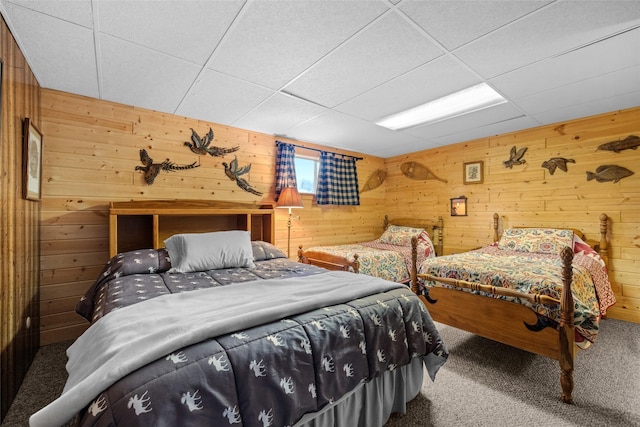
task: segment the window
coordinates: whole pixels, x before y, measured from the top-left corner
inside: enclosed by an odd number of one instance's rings
[[[297,182],[297,188],[300,193],[308,193],[315,194],[316,190],[318,170],[319,166],[319,159],[316,158],[300,156],[296,154],[295,159],[296,178]]]

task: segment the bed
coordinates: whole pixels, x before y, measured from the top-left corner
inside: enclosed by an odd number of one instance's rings
[[[419,219],[398,219],[390,222],[386,215],[384,221],[384,232],[379,238],[372,241],[349,244],[311,247],[304,250],[300,245],[298,252],[298,261],[304,263],[320,266],[332,270],[343,270],[373,276],[400,283],[410,283],[412,275],[416,273],[416,266],[426,258],[433,257],[442,252],[443,220],[441,216],[436,223]],[[432,236],[438,236],[432,241]]]
[[[342,426],[383,424],[392,412],[404,412],[406,403],[419,393],[425,367],[432,379],[449,354],[422,301],[407,287],[387,280],[293,262],[269,241],[252,241],[248,230],[221,230],[213,232],[176,234],[163,241],[166,247],[138,249],[116,254],[105,265],[102,272],[75,308],[92,326],[67,349],[69,378],[61,397],[30,417],[30,426],[70,425],[87,426],[118,425],[124,426],[149,425]],[[195,213],[181,211],[180,215],[192,218]]]
[[[574,361],[578,349],[589,347],[596,339],[599,321],[615,300],[606,272],[608,245],[608,218],[604,213],[600,217],[600,241],[586,240],[584,234],[577,230],[520,227],[506,230],[498,237],[499,217],[496,213],[493,220],[494,244],[477,250],[425,260],[418,268],[417,280],[412,283],[413,290],[420,294],[434,320],[534,353],[558,360],[561,370],[560,380],[562,402],[572,403]]]

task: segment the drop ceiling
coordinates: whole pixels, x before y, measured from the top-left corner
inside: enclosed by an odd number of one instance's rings
[[[238,1],[0,0],[0,10],[41,86],[77,94],[385,158],[426,149],[640,105],[640,1],[540,1],[458,1],[260,0]],[[394,132],[374,124],[380,118],[485,81],[509,102],[460,117]]]

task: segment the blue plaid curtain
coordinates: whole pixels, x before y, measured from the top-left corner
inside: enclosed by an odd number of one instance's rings
[[[321,152],[316,199],[318,205],[360,205],[359,192],[356,164],[356,159],[352,157],[346,157],[331,153]]]
[[[283,188],[292,187],[297,187],[297,184],[295,168],[295,148],[292,144],[288,144],[278,141],[277,140],[276,167],[276,178],[275,199],[276,203]]]

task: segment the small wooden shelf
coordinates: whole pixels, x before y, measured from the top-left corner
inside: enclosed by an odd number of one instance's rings
[[[274,207],[270,204],[242,204],[229,202],[188,200],[162,200],[150,201],[111,202],[109,212],[110,242],[110,257],[122,252],[146,248],[162,248],[165,240],[173,234],[207,232],[229,230],[245,230],[251,232],[251,239],[274,243],[275,232],[274,219]]]

